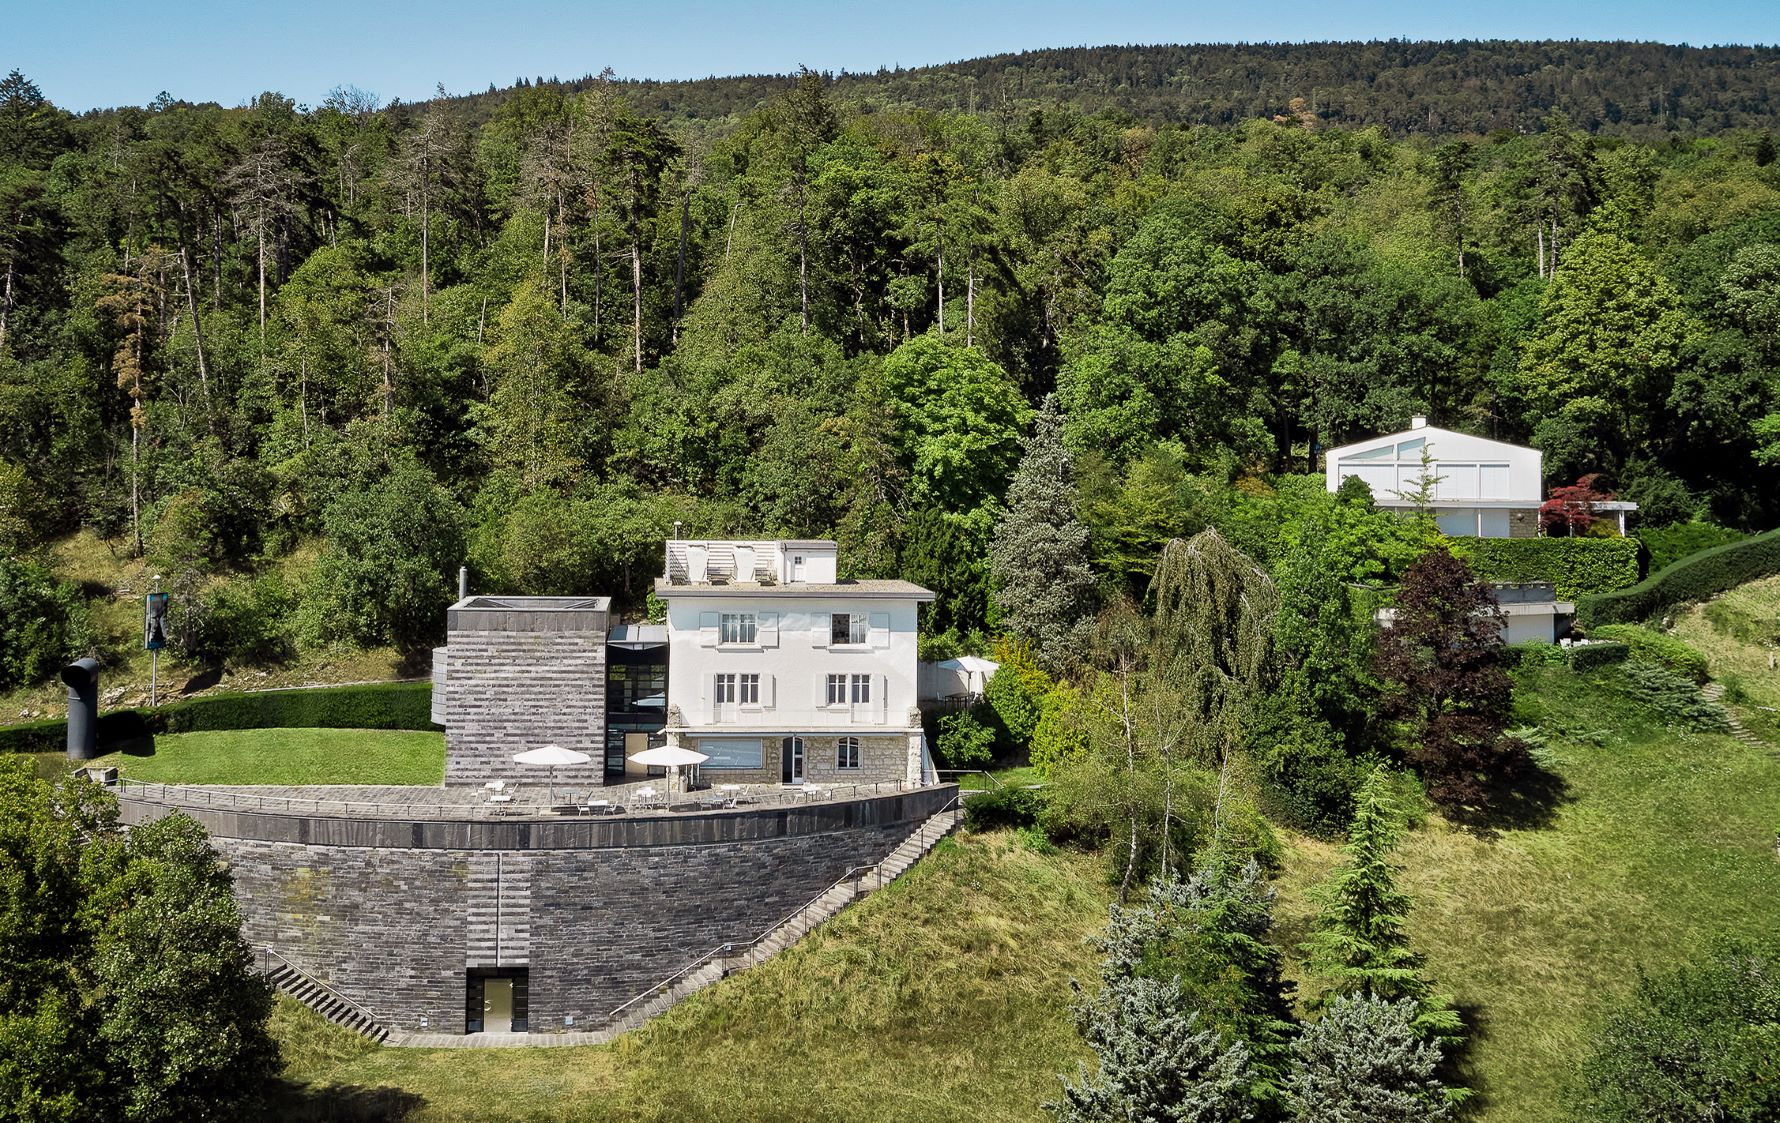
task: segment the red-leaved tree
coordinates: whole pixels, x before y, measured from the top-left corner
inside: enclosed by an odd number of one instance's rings
[[[1549,499],[1540,507],[1540,517],[1547,534],[1559,533],[1570,536],[1584,535],[1595,521],[1594,504],[1614,500],[1614,494],[1595,487],[1602,477],[1602,473],[1590,473],[1579,478],[1576,484],[1552,488]]]
[[[1507,671],[1508,654],[1502,639],[1503,618],[1491,589],[1443,547],[1433,548],[1405,572],[1396,599],[1394,621],[1381,635],[1375,664],[1380,679],[1387,685],[1386,714],[1402,723],[1408,746],[1404,755],[1422,776],[1431,798],[1448,807],[1482,807],[1497,788],[1520,772],[1528,760],[1526,744],[1503,734],[1511,713],[1512,683]]]

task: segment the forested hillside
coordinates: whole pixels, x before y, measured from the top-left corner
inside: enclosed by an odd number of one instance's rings
[[[1780,47],[1694,47],[1629,42],[1393,41],[1384,42],[1219,44],[1076,47],[1003,54],[933,66],[836,75],[835,97],[865,107],[1023,114],[1061,104],[1089,114],[1109,109],[1151,123],[1232,125],[1253,118],[1306,115],[1323,124],[1439,135],[1536,130],[1551,110],[1563,111],[1584,131],[1653,138],[1705,136],[1736,128],[1773,128],[1780,123]],[[683,81],[628,80],[622,87],[639,108],[671,118],[704,120],[742,115],[784,94],[794,82],[790,76],[755,75]],[[506,91],[491,91],[467,101],[498,104]],[[580,78],[567,88],[581,90],[593,80]]]
[[[836,536],[852,574],[909,576],[941,591],[931,630],[983,628],[989,609],[987,546],[1034,411],[1056,389],[1100,579],[1139,589],[1162,541],[1213,524],[1259,559],[1318,449],[1428,413],[1437,423],[1540,444],[1553,483],[1596,471],[1652,525],[1703,518],[1749,528],[1774,523],[1780,448],[1780,168],[1768,133],[1738,129],[1648,145],[1543,115],[1536,130],[1426,139],[1328,126],[1326,115],[1394,121],[1339,101],[1333,77],[1389,91],[1404,114],[1452,129],[1495,129],[1497,109],[1444,108],[1437,69],[1387,69],[1411,45],[1256,50],[1216,126],[1059,103],[1012,114],[985,95],[974,112],[860,101],[863,78],[765,83],[758,109],[719,103],[696,125],[660,112],[661,93],[594,80],[579,91],[537,84],[491,99],[383,107],[350,89],[309,110],[270,92],[235,110],[172,101],[75,117],[15,72],[0,88],[0,624],[8,630],[0,687],[41,678],[67,650],[91,646],[78,590],[41,563],[43,545],[84,526],[147,563],[176,594],[175,644],[192,659],[278,660],[298,651],[431,641],[466,558],[481,589],[610,593],[639,608],[665,532]],[[1773,53],[1572,46],[1448,50],[1508,75],[1526,52],[1650,56],[1736,111],[1726,123],[1765,122]],[[1023,56],[1024,107],[1083,69],[1085,87],[1137,89],[1176,65],[1157,54]],[[1697,134],[1716,128],[1683,90],[1670,117]],[[1569,89],[1608,89],[1612,67],[1565,68]],[[1267,76],[1331,66],[1329,93]],[[1535,90],[1500,110],[1518,116],[1544,97]],[[1287,92],[1308,104],[1273,119]],[[882,87],[918,89],[914,71]]]

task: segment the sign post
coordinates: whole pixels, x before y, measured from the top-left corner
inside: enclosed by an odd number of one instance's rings
[[[158,653],[166,644],[166,620],[169,595],[157,589],[145,596],[145,618],[144,647],[151,652],[151,706],[156,705],[158,700]],[[157,574],[154,579],[157,587],[161,578]]]

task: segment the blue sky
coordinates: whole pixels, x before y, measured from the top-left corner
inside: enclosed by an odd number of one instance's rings
[[[682,77],[791,70],[801,63],[823,70],[916,66],[1034,47],[1123,43],[1400,38],[1608,38],[1692,43],[1774,43],[1780,34],[1774,0],[1701,0],[1697,2],[1521,0],[1439,5],[1416,0],[1234,2],[1135,0],[962,0],[862,3],[609,2],[554,0],[188,0],[158,7],[107,0],[0,0],[0,71],[20,68],[56,103],[74,109],[147,102],[160,92],[234,106],[269,88],[314,105],[337,85],[355,85],[387,100],[424,98],[440,83],[455,93],[509,84],[517,75],[575,77],[610,66],[622,77]]]

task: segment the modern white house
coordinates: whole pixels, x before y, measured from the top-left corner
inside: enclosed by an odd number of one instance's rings
[[[704,782],[849,784],[888,781],[919,783],[931,776],[918,702],[917,608],[936,594],[904,580],[839,580],[837,544],[827,540],[705,541],[676,539],[666,542],[665,575],[655,582],[655,595],[667,605],[667,741],[708,755],[699,772]]]
[[[1536,537],[1539,533],[1539,510],[1543,500],[1542,454],[1539,450],[1430,426],[1425,417],[1416,416],[1407,431],[1380,436],[1329,450],[1326,455],[1326,484],[1333,493],[1347,476],[1355,476],[1369,484],[1378,507],[1403,511],[1411,509],[1427,483],[1431,483],[1430,506],[1442,532],[1453,537]]]

